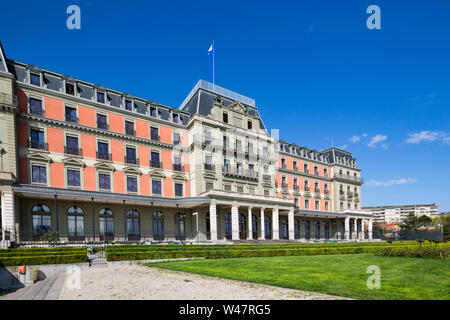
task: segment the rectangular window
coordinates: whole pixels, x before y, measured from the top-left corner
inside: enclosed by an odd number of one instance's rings
[[[126,161],[124,162],[132,164],[137,164],[136,153],[136,148],[126,147]]]
[[[68,136],[66,136],[66,152],[67,154],[78,155],[80,154],[78,146],[78,137]]]
[[[75,187],[80,187],[80,171],[78,170],[68,169],[67,172],[67,180],[68,186]]]
[[[110,183],[110,175],[108,174],[99,173],[99,189],[108,190],[112,189],[111,188]]]
[[[227,113],[223,113],[223,121],[224,123],[228,123],[228,114]]]
[[[162,192],[161,187],[161,181],[156,180],[152,180],[152,194],[155,195],[161,195]]]
[[[181,157],[179,157],[175,156],[174,159],[173,169],[176,171],[183,171],[182,168]]]
[[[315,201],[315,210],[319,210],[319,201]]]
[[[30,83],[37,86],[40,86],[40,75],[32,73],[30,75]]]
[[[33,165],[32,168],[32,182],[34,183],[45,184],[47,183],[46,172],[46,167],[44,166]]]
[[[309,173],[308,169],[308,165],[306,164],[304,164],[304,171],[305,173]]]
[[[97,115],[97,126],[98,128],[108,130],[107,117],[106,115],[98,114]]]
[[[178,123],[179,121],[179,116],[176,114],[174,114],[173,117],[173,121],[174,123]]]
[[[100,159],[109,160],[109,150],[108,143],[102,142],[98,142],[98,150],[97,157]]]
[[[150,109],[150,114],[152,117],[156,117],[156,108],[152,107]]]
[[[173,135],[173,144],[175,145],[179,145],[181,142],[180,134],[178,132],[174,132]]]
[[[42,116],[43,115],[42,102],[42,101],[37,99],[31,98],[30,99],[30,113],[36,115],[38,115]]]
[[[328,175],[328,173],[327,168],[324,168],[324,176],[327,177]]]
[[[159,139],[158,128],[152,127],[150,129],[151,140],[158,141],[159,141]]]
[[[329,203],[327,202],[325,202],[325,211],[329,211]]]
[[[243,186],[241,185],[237,185],[236,189],[237,187],[237,192],[242,193],[243,193]]]
[[[77,120],[77,113],[75,108],[70,107],[66,107],[65,110],[65,117],[66,121],[75,123],[79,122]]]
[[[183,195],[183,184],[175,183],[175,196],[182,197]]]
[[[31,148],[40,149],[46,149],[44,139],[44,132],[40,130],[36,130],[32,129],[31,132]]]
[[[230,170],[229,171],[230,167],[230,160],[226,159],[224,159],[224,172],[229,172]]]
[[[252,127],[252,121],[248,121],[248,129],[250,129],[251,131]]]
[[[231,185],[227,184],[224,185],[224,190],[227,191],[231,191]]]
[[[73,95],[74,95],[74,84],[68,83],[66,83],[65,88],[66,94]]]
[[[102,92],[97,92],[97,102],[101,103],[105,103],[105,94]]]
[[[207,181],[206,184],[206,191],[211,190],[214,188],[214,183],[212,182]]]
[[[161,168],[160,158],[160,154],[157,152],[152,151],[151,154],[151,167],[156,168]]]
[[[125,133],[128,135],[133,135],[133,136],[135,135],[134,124],[134,123],[129,121],[125,121]]]
[[[305,201],[305,209],[309,209],[309,201],[307,198]]]
[[[237,139],[236,142],[236,149],[237,151],[241,151],[242,149],[242,145],[241,140]]]
[[[125,103],[125,110],[132,111],[132,102],[128,100],[126,100]]]
[[[127,177],[127,191],[130,192],[137,192],[137,178],[135,177]]]

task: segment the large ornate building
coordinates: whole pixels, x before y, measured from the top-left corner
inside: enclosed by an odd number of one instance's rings
[[[200,241],[280,239],[299,240],[328,240],[371,239],[372,215],[361,210],[361,172],[350,152],[336,148],[318,151],[281,140],[268,133],[254,100],[200,80],[178,109],[6,58],[4,50],[0,47],[0,136],[1,166],[0,175],[2,240],[13,242],[38,241],[46,234],[54,232],[61,241],[118,241],[195,239],[197,234],[196,223],[198,219]]]

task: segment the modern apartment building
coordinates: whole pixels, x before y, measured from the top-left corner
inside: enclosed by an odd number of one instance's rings
[[[372,214],[361,210],[361,173],[351,152],[334,148],[318,151],[281,140],[270,135],[253,100],[201,79],[178,108],[172,107],[6,58],[2,47],[0,57],[0,126],[1,170],[0,174],[2,239],[6,241],[39,241],[45,233],[56,232],[61,241],[118,241],[196,239],[196,219],[199,218],[199,237],[201,241],[280,239],[298,240],[363,239],[366,225],[369,231],[365,238],[371,238]]]
[[[373,218],[374,222],[381,223],[394,224],[398,225],[402,223],[407,216],[411,213],[419,217],[425,215],[431,218],[438,217],[438,205],[435,203],[432,204],[414,205],[383,206],[367,207],[363,207],[362,209],[373,213]]]

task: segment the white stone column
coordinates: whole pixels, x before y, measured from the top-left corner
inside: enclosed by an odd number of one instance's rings
[[[210,224],[210,235],[211,241],[217,241],[217,221],[216,204],[216,200],[213,199],[210,204],[210,210],[209,208],[210,218],[209,222]]]
[[[350,240],[350,225],[349,223],[350,217],[346,217],[345,220],[345,238],[346,240]]]
[[[365,238],[365,234],[364,230],[365,226],[365,220],[363,219],[361,219],[361,230],[360,239],[364,240]]]
[[[234,202],[232,206],[231,212],[232,232],[232,240],[239,240],[239,219],[238,206],[236,202]]]
[[[368,226],[368,237],[369,241],[372,240],[372,233],[373,223],[373,219],[369,219]]]
[[[253,228],[252,219],[252,207],[249,207],[248,210],[248,235],[247,239],[250,240],[254,239],[253,238],[253,233],[252,226]]]
[[[358,227],[357,220],[359,219],[355,218],[354,221],[354,236],[355,234],[354,239],[357,240],[358,238],[358,230],[357,225]]]
[[[293,240],[295,239],[294,226],[294,210],[292,209],[290,209],[288,213],[288,236],[289,240]]]
[[[265,208],[261,208],[260,211],[260,215],[261,217],[260,226],[261,231],[260,238],[258,239],[263,240],[265,239],[265,229],[264,218],[264,214]]]
[[[279,240],[279,211],[278,207],[272,209],[272,239],[275,240]]]
[[[9,232],[10,236],[9,240],[16,241],[15,218],[15,212],[14,193],[11,191],[4,191],[1,195],[1,199],[2,231],[2,239],[5,240],[5,231]]]

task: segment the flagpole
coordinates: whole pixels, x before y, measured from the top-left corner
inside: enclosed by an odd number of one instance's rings
[[[213,51],[212,49],[213,53],[213,92],[215,89],[215,49],[214,38],[213,40]]]

